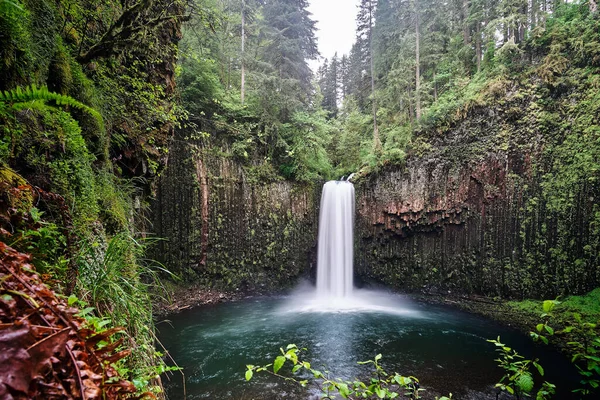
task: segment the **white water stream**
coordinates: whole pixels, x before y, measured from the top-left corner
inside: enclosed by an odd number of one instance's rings
[[[317,264],[317,275],[316,290],[308,284],[301,285],[279,311],[284,313],[311,312],[342,312],[346,313],[357,312],[377,312],[403,315],[420,316],[419,312],[412,307],[407,299],[386,292],[353,288],[353,277],[354,222],[355,216],[355,193],[353,184],[348,181],[330,181],[324,185],[321,198],[319,224]]]
[[[353,285],[353,235],[355,204],[355,193],[353,184],[347,181],[330,181],[324,185],[321,199],[320,210],[318,244],[317,273],[317,295],[321,297],[348,297],[352,295]]]

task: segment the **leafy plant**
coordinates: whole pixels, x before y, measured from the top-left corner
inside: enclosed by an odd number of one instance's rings
[[[554,334],[554,329],[548,324],[549,320],[552,316],[552,312],[557,304],[561,303],[557,300],[546,300],[542,303],[543,310],[541,317],[544,321],[536,325],[536,332],[530,332],[530,335],[534,341],[541,340],[544,344],[548,344],[548,339],[546,335],[553,336]]]
[[[61,106],[70,106],[86,112],[91,115],[102,125],[102,116],[97,111],[69,96],[56,93],[50,91],[45,86],[38,88],[33,84],[24,88],[18,87],[12,90],[0,92],[0,102],[5,104],[0,106],[1,107],[8,105],[8,109],[19,110],[30,108],[35,108],[47,102],[52,101]]]
[[[563,333],[572,335],[575,339],[567,343],[571,350],[574,354],[571,360],[575,365],[582,377],[581,383],[582,387],[574,391],[586,395],[597,392],[600,385],[600,337],[598,324],[583,321],[581,315],[576,313],[572,324],[564,329]]]
[[[285,350],[280,348],[281,355],[277,356],[272,363],[263,366],[247,365],[245,376],[247,381],[251,380],[256,372],[265,372],[282,379],[293,382],[305,387],[311,382],[320,390],[322,399],[333,399],[336,394],[346,399],[368,398],[391,399],[400,397],[399,390],[404,390],[404,394],[413,400],[421,398],[419,393],[425,389],[420,389],[418,379],[412,376],[404,376],[397,373],[390,374],[383,369],[379,363],[382,357],[379,353],[374,359],[360,362],[357,364],[366,365],[372,365],[374,369],[367,383],[363,381],[356,379],[350,381],[339,378],[331,378],[329,371],[321,371],[313,368],[309,362],[301,358],[301,352],[307,349],[300,349],[294,344],[288,344]],[[286,363],[291,365],[291,376],[280,373]],[[313,380],[296,378],[304,371],[308,377],[312,376]],[[442,397],[437,400],[450,400],[452,395]]]
[[[114,236],[107,241],[100,237],[82,244],[78,260],[79,270],[78,291],[80,298],[96,310],[96,315],[111,315],[112,325],[125,327],[128,340],[132,347],[132,358],[124,368],[128,371],[134,381],[146,382],[157,375],[157,368],[164,369],[160,357],[154,349],[155,336],[152,330],[152,317],[150,288],[160,288],[159,272],[169,273],[159,263],[146,261],[143,257],[147,243],[134,238],[126,231]]]
[[[519,399],[523,396],[530,396],[534,388],[534,380],[533,375],[530,370],[532,366],[536,368],[540,376],[544,377],[544,368],[538,363],[538,359],[532,360],[527,360],[515,350],[500,342],[500,336],[496,339],[487,341],[496,345],[499,356],[496,360],[499,366],[505,370],[505,374],[495,386],[500,389],[514,395]],[[536,395],[537,400],[549,399],[551,395],[555,393],[555,385],[545,381],[542,386],[538,391]]]
[[[43,212],[34,207],[30,210],[29,214],[32,220],[30,228],[18,232],[9,239],[14,239],[8,241],[10,246],[32,254],[34,257],[34,263],[38,269],[43,274],[49,274],[56,279],[65,279],[68,261],[64,256],[64,252],[66,248],[66,238],[55,223],[42,221]]]

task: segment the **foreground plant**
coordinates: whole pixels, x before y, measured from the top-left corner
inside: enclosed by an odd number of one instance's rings
[[[495,340],[487,340],[496,346],[500,356],[496,360],[498,364],[506,373],[495,386],[496,387],[513,395],[518,399],[525,397],[530,397],[534,389],[534,378],[531,369],[532,365],[536,369],[540,376],[544,377],[544,368],[538,363],[538,359],[533,360],[524,358],[515,350],[500,342],[500,336]],[[536,400],[545,400],[550,398],[555,392],[555,386],[545,380],[536,394]]]
[[[573,339],[567,343],[573,353],[572,361],[575,365],[582,377],[580,383],[582,386],[574,391],[584,395],[588,395],[597,392],[600,386],[600,336],[598,324],[589,322],[585,322],[580,314],[576,313],[573,316],[572,325],[565,328],[561,333],[570,334]]]
[[[535,330],[530,332],[531,338],[536,342],[549,343],[549,338],[556,334],[567,335],[571,340],[566,343],[572,354],[571,362],[574,364],[582,378],[579,382],[581,386],[572,392],[586,396],[596,393],[600,387],[600,336],[598,324],[583,320],[581,314],[575,312],[566,328],[556,331],[550,324],[555,308],[562,303],[557,300],[545,300],[542,304],[543,313],[539,316],[543,321],[536,325]],[[496,345],[500,356],[496,360],[501,368],[505,369],[505,374],[495,386],[519,398],[523,396],[530,397],[534,387],[534,379],[530,370],[532,365],[536,368],[540,376],[544,376],[544,370],[537,360],[527,360],[514,350],[500,342],[499,336],[496,340],[487,340]],[[555,393],[556,386],[545,381],[536,394],[536,400],[545,400],[551,398]]]
[[[347,399],[371,398],[390,399],[398,398],[402,392],[411,399],[421,399],[419,393],[425,389],[420,389],[418,379],[412,376],[403,376],[397,373],[390,374],[383,369],[379,363],[383,355],[379,354],[372,360],[358,362],[358,364],[365,365],[371,364],[374,369],[371,373],[371,377],[367,383],[357,379],[349,381],[339,378],[331,378],[329,371],[322,372],[313,368],[309,362],[300,358],[301,352],[307,350],[298,348],[295,344],[288,344],[286,349],[280,348],[281,355],[277,356],[272,363],[263,366],[247,365],[245,376],[247,381],[253,379],[254,373],[265,372],[282,379],[299,384],[300,386],[305,387],[310,383],[317,387],[321,394],[321,399],[332,399],[337,395]],[[291,375],[284,375],[280,372],[286,363],[291,366]],[[444,396],[437,400],[451,400],[451,393],[448,397]],[[298,378],[304,372],[305,379]]]
[[[119,361],[131,354],[119,334],[123,329],[118,327],[106,329],[105,324],[91,324],[77,308],[71,307],[69,300],[58,296],[41,282],[32,265],[30,256],[20,253],[0,242],[0,399],[46,399],[53,398],[94,399],[155,398],[151,393],[139,394],[134,384],[118,372]]]

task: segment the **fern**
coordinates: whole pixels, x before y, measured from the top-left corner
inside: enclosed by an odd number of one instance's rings
[[[9,109],[18,110],[29,108],[40,108],[40,103],[44,103],[52,101],[59,106],[68,106],[79,109],[89,114],[95,118],[102,127],[103,121],[101,114],[94,109],[84,104],[69,96],[49,91],[47,87],[37,88],[36,85],[31,85],[24,88],[19,87],[9,91],[0,92],[0,112],[7,108],[7,104]]]

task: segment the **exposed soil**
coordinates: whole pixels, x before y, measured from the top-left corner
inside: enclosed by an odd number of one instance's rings
[[[211,304],[227,302],[237,300],[246,296],[242,293],[236,292],[227,292],[203,287],[199,285],[185,287],[175,287],[168,289],[168,295],[166,299],[155,304],[154,307],[154,316],[163,316],[180,312],[187,309],[206,304]]]

